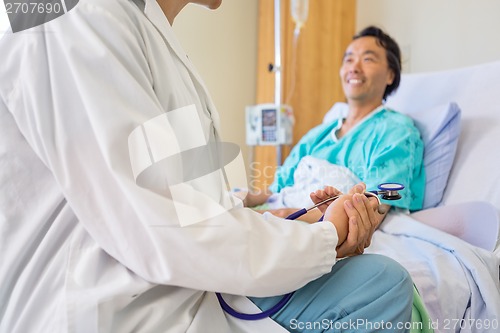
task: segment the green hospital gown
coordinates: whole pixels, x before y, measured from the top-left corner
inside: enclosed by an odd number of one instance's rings
[[[274,182],[270,185],[270,190],[276,193],[285,187],[293,185],[295,171],[301,158],[308,155],[329,161],[330,163],[343,166],[349,169],[366,184],[368,190],[376,190],[379,183],[393,182],[402,183],[406,187],[401,193],[402,199],[394,201],[382,201],[393,206],[413,211],[422,209],[425,186],[425,173],[423,163],[423,154],[424,146],[419,132],[410,118],[400,113],[385,108],[381,108],[374,111],[354,127],[345,135],[338,140],[335,134],[336,130],[340,128],[342,119],[318,126],[309,131],[294,147],[282,166],[276,172]]]

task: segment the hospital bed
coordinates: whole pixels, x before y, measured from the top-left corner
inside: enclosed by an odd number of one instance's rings
[[[500,196],[500,61],[469,67],[444,71],[403,75],[399,90],[387,100],[387,106],[407,114],[414,119],[422,134],[426,150],[424,158],[427,175],[425,209],[411,214],[391,213],[374,235],[372,244],[366,252],[385,254],[400,262],[410,273],[432,319],[435,332],[500,332],[500,257],[499,236]]]
[[[422,135],[425,147],[424,162],[426,173],[426,188],[423,210],[411,214],[391,211],[373,237],[373,243],[365,252],[386,255],[398,261],[409,271],[430,315],[435,332],[500,332],[500,243],[499,239],[500,191],[500,104],[498,100],[500,92],[500,61],[475,66],[445,71],[403,75],[400,86],[396,93],[388,98],[386,105],[413,118]],[[324,122],[329,122],[347,111],[346,103],[337,103],[325,115]],[[326,163],[312,160],[324,168]]]
[[[408,270],[428,312],[434,332],[500,332],[500,152],[500,61],[468,67],[444,71],[402,75],[401,84],[396,93],[390,96],[386,102],[386,106],[412,117],[420,131],[424,142],[424,162],[426,173],[426,186],[423,210],[410,213],[392,209],[375,233],[370,246],[365,252],[383,254],[396,260]],[[340,175],[352,176],[352,171],[343,169],[339,173],[339,167],[311,157],[303,157],[294,175],[295,186],[277,195],[269,208],[292,207],[306,207],[310,190],[309,185],[319,186],[332,185],[343,190],[353,185],[352,180]],[[329,122],[348,111],[346,103],[337,103],[325,114],[323,122]],[[420,332],[418,326],[411,332]],[[416,319],[413,324],[424,323]]]

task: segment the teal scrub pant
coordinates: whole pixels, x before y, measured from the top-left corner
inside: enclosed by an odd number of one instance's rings
[[[309,333],[326,332],[409,332],[411,327],[411,320],[413,293],[413,283],[407,271],[400,265],[391,259],[383,256],[372,254],[366,254],[341,260],[334,265],[331,272],[309,283],[295,292],[290,300],[280,311],[273,315],[272,319],[291,332],[305,332]],[[254,297],[249,298],[262,310],[267,310],[277,303],[282,296],[260,298]]]

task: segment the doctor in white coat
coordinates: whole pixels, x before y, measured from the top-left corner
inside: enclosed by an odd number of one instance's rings
[[[353,200],[339,208],[350,216],[348,240],[340,247],[335,226],[329,222],[310,224],[254,213],[228,196],[226,166],[238,153],[218,159],[230,145],[218,144],[218,116],[207,91],[170,28],[178,12],[191,1],[216,9],[222,0],[81,0],[71,11],[49,22],[19,32],[7,31],[0,36],[0,304],[0,333],[59,332],[91,333],[98,332],[242,332],[321,331],[312,325],[321,321],[323,332],[341,323],[343,331],[356,331],[353,320],[396,323],[410,320],[412,288],[407,272],[386,257],[361,255],[335,262],[368,244],[375,225],[370,202]],[[299,289],[281,311],[273,317],[251,322],[233,318],[221,309],[214,292],[221,292],[237,310],[252,312],[274,296]]]

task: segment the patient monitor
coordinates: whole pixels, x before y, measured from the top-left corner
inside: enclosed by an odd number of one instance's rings
[[[260,105],[246,106],[246,142],[248,146],[269,145],[287,145],[292,143],[293,114],[291,107],[285,105],[267,104],[258,104]]]

